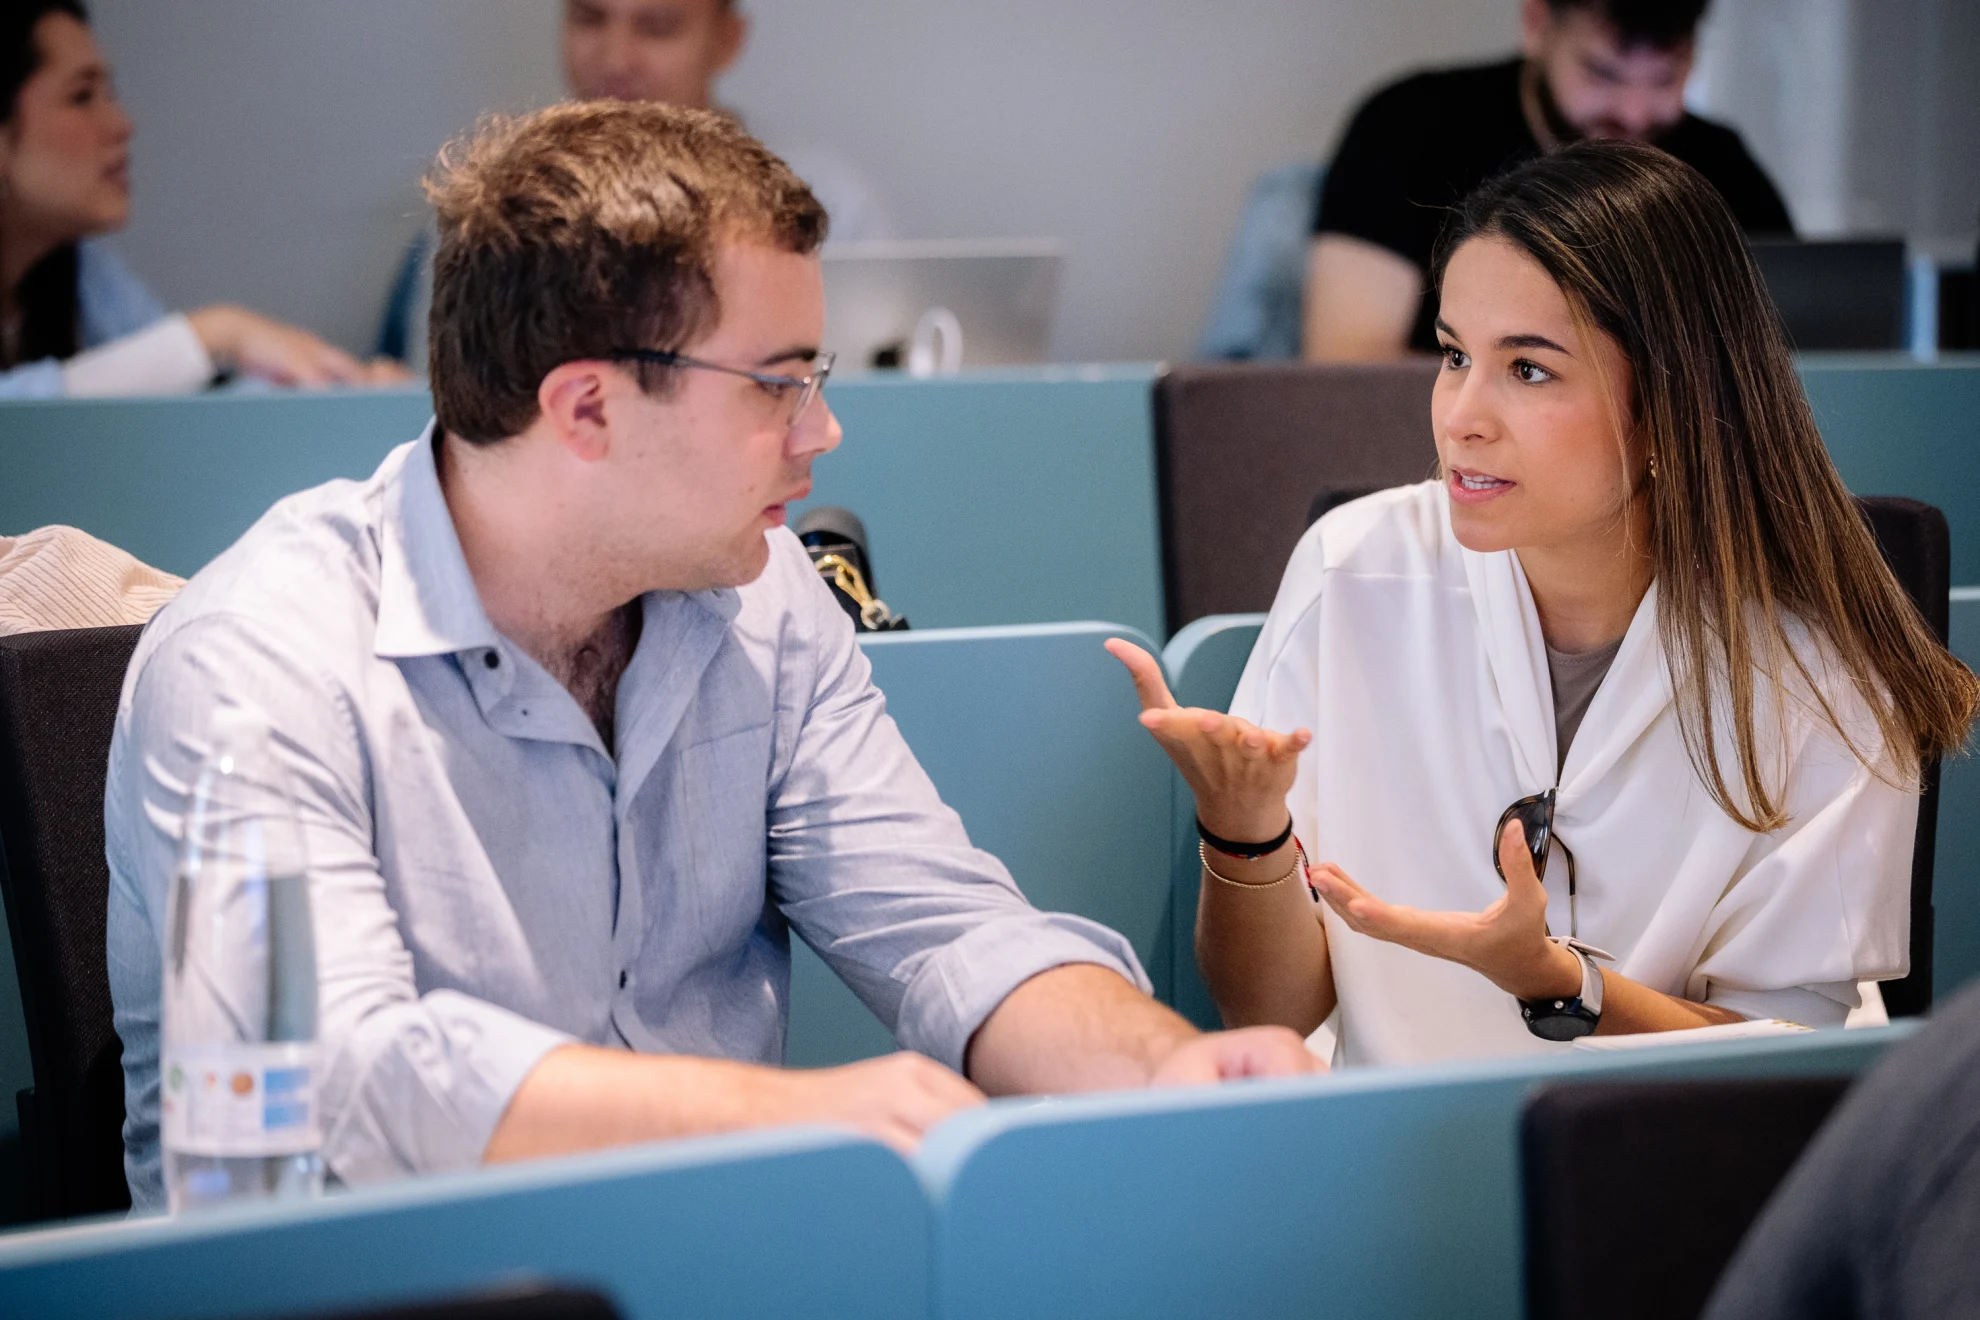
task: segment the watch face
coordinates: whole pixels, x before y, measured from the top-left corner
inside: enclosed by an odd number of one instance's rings
[[[1522,1004],[1522,1015],[1533,1035],[1549,1041],[1567,1042],[1589,1035],[1595,1030],[1599,1017],[1591,1012],[1577,999],[1544,1001],[1536,1007]]]

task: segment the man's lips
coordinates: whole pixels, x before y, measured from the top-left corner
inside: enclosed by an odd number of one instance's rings
[[[780,525],[784,523],[788,515],[788,506],[806,498],[811,492],[811,485],[807,484],[778,502],[766,506],[763,511],[764,515],[772,520],[773,524]]]

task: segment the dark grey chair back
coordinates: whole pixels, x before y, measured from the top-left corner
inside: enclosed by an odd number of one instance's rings
[[[1156,384],[1156,448],[1168,625],[1171,632],[1204,615],[1267,610],[1316,495],[1324,491],[1363,491],[1416,482],[1431,476],[1436,457],[1429,418],[1430,391],[1438,363],[1429,358],[1369,365],[1209,364],[1171,368]]]
[[[1528,1320],[1560,1320],[1598,1315],[1608,1320],[1677,1320],[1698,1315],[1745,1232],[1848,1087],[1848,1078],[1566,1083],[1544,1088],[1526,1103],[1520,1125]]]
[[[1940,643],[1948,640],[1950,617],[1950,534],[1946,518],[1938,508],[1906,497],[1860,497],[1858,502],[1888,565]],[[1907,977],[1881,985],[1887,1011],[1894,1017],[1923,1015],[1932,1004],[1934,931],[1933,887],[1940,772],[1937,760],[1926,765],[1914,847],[1911,886],[1910,967]]]
[[[141,630],[130,626],[32,633],[0,638],[0,882],[15,956],[35,1085],[18,1096],[25,1218],[35,1220],[120,1211],[130,1206],[122,1161],[123,1082],[120,1044],[113,1027],[105,944],[108,879],[104,833],[104,799],[108,753],[121,684]]]

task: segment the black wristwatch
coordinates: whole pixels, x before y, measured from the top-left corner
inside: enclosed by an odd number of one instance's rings
[[[1517,1001],[1528,1029],[1536,1036],[1549,1041],[1568,1042],[1593,1033],[1599,1024],[1602,1011],[1602,976],[1595,959],[1612,960],[1612,956],[1570,937],[1549,937],[1576,954],[1583,967],[1582,989],[1578,996]]]

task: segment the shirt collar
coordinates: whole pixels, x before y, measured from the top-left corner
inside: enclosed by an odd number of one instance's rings
[[[386,487],[381,533],[381,570],[375,652],[381,658],[408,658],[498,648],[498,634],[482,606],[439,482],[435,457],[437,423],[430,421]],[[730,587],[680,593],[648,593],[645,606],[650,612],[657,597],[682,596],[725,623],[734,620],[741,607],[740,592]]]
[[[375,653],[382,658],[404,658],[456,653],[497,646],[497,634],[482,606],[439,483],[435,459],[435,424],[430,421],[385,489],[381,535],[381,564]]]

